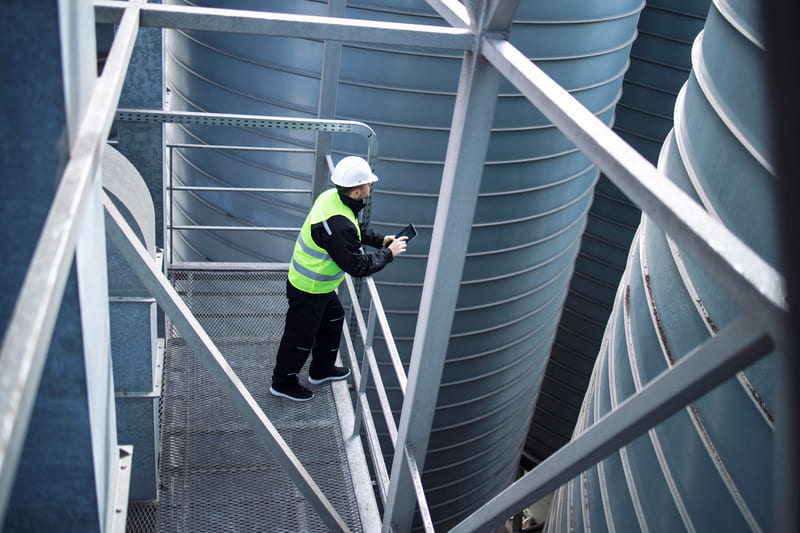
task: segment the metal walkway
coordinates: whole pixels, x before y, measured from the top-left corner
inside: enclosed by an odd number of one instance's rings
[[[167,334],[161,419],[160,498],[155,511],[155,532],[256,531],[318,532],[328,529],[223,392],[174,327]],[[314,386],[315,398],[303,404],[272,396],[268,391],[286,309],[285,289],[286,271],[269,269],[219,270],[219,266],[207,265],[201,270],[171,269],[170,280],[255,399],[352,531],[369,531],[380,525],[377,509],[360,440],[342,438],[352,432],[353,416],[346,382]],[[308,379],[304,370],[300,382]]]

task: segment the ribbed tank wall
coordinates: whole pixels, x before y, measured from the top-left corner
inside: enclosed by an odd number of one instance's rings
[[[572,434],[611,310],[615,291],[624,270],[629,248],[640,219],[640,210],[602,174],[595,188],[594,198],[564,308],[525,446],[523,463],[527,466],[540,462],[568,441]],[[623,79],[623,92],[615,112],[614,131],[655,165],[662,142],[673,125],[672,116],[676,98],[690,71],[692,42],[702,29],[711,0],[650,0],[642,11],[638,26],[638,35],[631,49],[631,65]]]
[[[774,356],[769,356],[686,407],[557,491],[548,521],[548,531],[771,531]],[[692,49],[692,72],[675,105],[675,126],[662,147],[658,167],[772,265],[778,268],[777,222],[775,218],[776,188],[768,135],[763,51],[755,0],[714,0],[705,24]],[[647,217],[642,218],[575,432],[579,434],[661,372],[730,323],[740,312],[720,286]]]
[[[596,167],[510,85],[502,84],[460,291],[424,472],[423,481],[437,528],[446,529],[512,481],[548,358],[598,174]],[[342,56],[336,118],[362,120],[374,128],[380,142],[379,181],[374,190],[371,223],[379,232],[390,233],[413,220],[421,234],[407,254],[375,276],[402,357],[409,360],[462,56],[440,51],[344,44]],[[175,106],[208,111],[314,116],[318,95],[322,43],[294,39],[260,38],[254,46],[250,37],[172,33],[168,37],[168,76]],[[510,40],[607,124],[611,124],[643,2],[639,0],[520,2]],[[260,158],[216,153],[175,163],[185,184],[208,183],[217,179],[295,187],[310,180],[311,158]],[[240,200],[245,207],[223,204],[221,199],[186,199],[179,215],[202,220],[229,212],[260,225],[259,216],[288,226],[293,216],[299,226],[308,198],[285,207],[279,199],[248,197]],[[180,253],[227,260],[267,258],[286,262],[291,253],[278,236],[263,235],[228,246],[233,236],[193,234]],[[445,24],[422,0],[348,3],[347,17],[438,24]],[[214,144],[233,144],[254,136],[293,146],[313,146],[313,137],[288,131],[217,133],[210,128],[176,128],[175,140],[193,139]],[[239,2],[224,2],[229,7],[324,14],[325,4],[317,2]],[[334,161],[347,153],[364,151],[363,141],[337,136]],[[393,384],[391,365],[376,342],[385,383]],[[398,416],[401,404],[397,388],[388,391]]]

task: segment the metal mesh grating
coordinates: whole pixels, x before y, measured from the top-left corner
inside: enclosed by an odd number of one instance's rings
[[[165,358],[160,469],[160,492],[156,515],[156,531],[238,531],[325,531],[325,526],[223,393],[174,328],[169,328]],[[170,272],[171,281],[240,378],[340,515],[353,531],[362,530],[354,491],[330,385],[319,386],[313,401],[300,404],[271,396],[268,391],[275,353],[282,331],[286,307],[285,290],[286,271],[181,271]]]
[[[155,502],[134,502],[129,505],[126,521],[126,531],[129,533],[155,533],[156,521],[156,512],[157,508]]]

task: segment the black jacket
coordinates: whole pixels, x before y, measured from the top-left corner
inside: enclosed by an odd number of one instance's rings
[[[389,249],[383,247],[384,236],[380,235],[364,224],[360,224],[361,240],[359,241],[357,232],[351,221],[340,215],[334,215],[325,221],[327,226],[322,222],[315,224],[311,226],[311,236],[315,243],[326,250],[335,263],[345,272],[354,277],[364,277],[380,271],[385,265],[393,260],[393,254]],[[364,205],[363,200],[355,200],[339,193],[340,198],[345,205],[351,209],[356,217]],[[363,243],[379,249],[366,255],[361,248]]]

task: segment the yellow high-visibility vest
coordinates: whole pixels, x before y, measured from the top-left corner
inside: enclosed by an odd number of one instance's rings
[[[294,287],[309,293],[320,294],[334,291],[344,279],[344,273],[338,265],[331,259],[326,250],[315,243],[311,235],[311,226],[320,222],[324,224],[331,216],[340,215],[346,217],[355,226],[359,241],[361,236],[358,222],[352,210],[343,203],[336,189],[329,189],[321,194],[314,203],[308,215],[305,220],[295,245],[288,275],[289,280]]]

